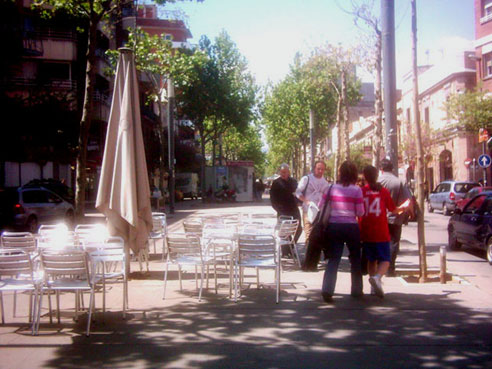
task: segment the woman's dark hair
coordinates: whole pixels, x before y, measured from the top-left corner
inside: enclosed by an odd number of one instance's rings
[[[371,165],[367,165],[363,170],[363,173],[365,178],[369,185],[370,189],[376,191],[380,191],[382,187],[382,185],[381,184],[377,182],[378,175],[378,171],[375,167]]]
[[[357,168],[354,163],[348,160],[346,160],[340,165],[339,170],[339,182],[344,186],[348,186],[357,182],[358,176],[358,172]]]

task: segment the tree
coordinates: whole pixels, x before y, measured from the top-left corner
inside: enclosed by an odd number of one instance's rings
[[[40,9],[47,15],[55,13],[61,10],[73,15],[85,19],[87,26],[87,47],[86,58],[85,87],[82,114],[79,125],[80,130],[78,142],[78,147],[76,175],[76,181],[77,185],[75,199],[76,213],[76,217],[79,218],[83,216],[85,208],[85,200],[86,178],[87,147],[89,136],[93,107],[93,95],[95,82],[96,62],[97,34],[98,27],[104,22],[109,20],[113,16],[117,16],[123,7],[128,6],[133,6],[133,0],[34,0],[34,6]],[[158,4],[164,4],[167,2],[174,2],[174,0],[153,0]]]
[[[230,127],[235,127],[239,130],[243,130],[252,119],[256,90],[253,79],[247,71],[246,61],[237,48],[226,33],[222,32],[215,40],[213,45],[205,35],[200,39],[199,48],[207,55],[207,59],[202,64],[193,66],[193,79],[182,83],[176,82],[176,103],[181,114],[191,120],[200,136],[201,158],[201,179],[202,193],[206,192],[205,184],[206,144],[215,140]]]
[[[489,92],[478,90],[455,93],[450,95],[448,100],[445,104],[445,108],[449,119],[454,120],[458,126],[463,127],[468,131],[473,132],[478,132],[480,128],[485,128],[490,127],[492,120],[492,97]]]

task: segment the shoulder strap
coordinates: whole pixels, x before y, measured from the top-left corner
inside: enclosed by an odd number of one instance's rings
[[[309,174],[305,177],[307,177],[307,183],[303,191],[302,190],[302,194],[305,198],[305,196],[309,183],[310,179]]]
[[[324,214],[326,210],[328,204],[330,200],[330,196],[333,185],[333,184],[329,187],[326,200],[320,213],[320,218],[318,219],[323,219]]]

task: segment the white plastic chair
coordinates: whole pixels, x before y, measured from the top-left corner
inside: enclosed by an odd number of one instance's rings
[[[162,240],[163,244],[162,251],[162,260],[164,260],[165,252],[165,237],[167,233],[167,222],[165,214],[161,213],[163,215],[156,215],[155,216],[153,212],[152,218],[153,226],[152,230],[149,235],[149,240],[153,241],[154,250],[154,254],[156,254],[156,240]]]
[[[79,247],[79,242],[76,233],[73,231],[69,231],[65,224],[59,224],[55,225],[41,225],[38,231],[38,250],[49,249],[60,250],[66,248],[74,248]]]
[[[189,219],[184,221],[183,220],[183,225],[184,231],[187,235],[192,236],[194,236],[200,238],[202,237],[203,228],[204,224],[201,220],[193,219]]]
[[[166,261],[166,267],[164,275],[164,283],[163,300],[165,297],[165,293],[166,289],[169,264],[173,264],[178,266],[178,271],[180,287],[180,291],[182,290],[181,267],[184,266],[195,266],[195,283],[198,284],[197,277],[196,267],[201,267],[201,281],[199,291],[199,301],[201,301],[202,292],[203,288],[204,270],[206,266],[214,262],[214,259],[209,255],[204,254],[199,237],[175,233],[166,235],[166,241],[168,249]],[[217,292],[217,281],[215,278],[215,288]]]
[[[299,222],[296,218],[291,220],[282,220],[279,227],[278,231],[278,235],[280,248],[284,245],[288,245],[294,258],[295,258],[299,267],[301,267],[301,264],[295,240],[295,236],[297,229],[299,226]]]
[[[258,269],[264,268],[275,269],[276,299],[276,303],[279,303],[280,291],[280,274],[281,270],[277,244],[275,239],[273,236],[263,235],[248,235],[240,234],[238,238],[237,253],[235,265],[234,286],[235,284],[235,302],[237,302],[238,292],[240,288],[241,276],[241,269],[246,267],[257,268],[257,286],[260,287],[259,274]]]
[[[2,233],[1,238],[1,244],[3,248],[12,248],[26,251],[28,253],[34,253],[36,250],[36,240],[32,233],[28,232],[9,232],[7,231]]]
[[[1,238],[1,244],[3,248],[19,250],[23,250],[27,253],[34,259],[36,258],[37,244],[36,240],[32,233],[28,232],[9,232],[7,231],[2,233]],[[17,293],[14,289],[13,310],[13,314],[16,318],[17,297]],[[33,260],[33,269],[36,270],[35,260]]]
[[[103,300],[103,315],[106,310],[106,284],[123,283],[123,318],[125,319],[128,306],[128,284],[125,263],[126,260],[124,246],[124,240],[120,237],[109,237],[94,250],[89,253],[89,257],[91,264],[91,271],[92,285],[96,288],[98,284],[102,284]]]
[[[7,292],[28,291],[30,295],[29,300],[29,321],[32,322],[32,335],[34,331],[38,294],[37,283],[34,276],[33,265],[31,261],[31,256],[25,251],[17,249],[11,249],[1,248],[0,253],[0,300],[2,324],[5,324],[5,317],[3,299],[3,292]],[[34,291],[34,301],[32,297]],[[15,305],[14,312],[15,314]]]
[[[39,332],[42,304],[42,298],[44,291],[48,292],[50,316],[51,323],[51,301],[50,296],[52,291],[56,291],[57,303],[57,315],[58,323],[60,323],[60,314],[59,291],[75,292],[75,319],[77,319],[80,305],[80,293],[86,291],[90,292],[90,298],[86,334],[90,335],[90,328],[93,308],[94,306],[94,289],[90,278],[87,257],[86,253],[78,250],[41,250],[41,263],[44,273],[44,282],[40,289],[39,305],[37,311],[38,312],[35,334]]]
[[[104,224],[96,223],[90,224],[80,224],[76,226],[74,231],[77,237],[77,240],[81,246],[87,241],[96,242],[103,242],[109,236],[107,228]]]

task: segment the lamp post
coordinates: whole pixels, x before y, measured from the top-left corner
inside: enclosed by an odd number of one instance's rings
[[[169,175],[168,179],[169,183],[169,194],[170,214],[174,214],[175,202],[175,176],[174,172],[175,162],[175,158],[174,154],[175,150],[174,145],[175,141],[174,134],[174,109],[175,99],[174,86],[173,82],[171,78],[169,78],[167,87],[168,103],[167,109],[168,125],[168,147],[169,169]]]
[[[310,159],[311,165],[311,170],[314,170],[315,154],[315,148],[314,127],[314,123],[315,119],[313,110],[309,110],[309,120],[310,140],[310,149],[311,155]]]

